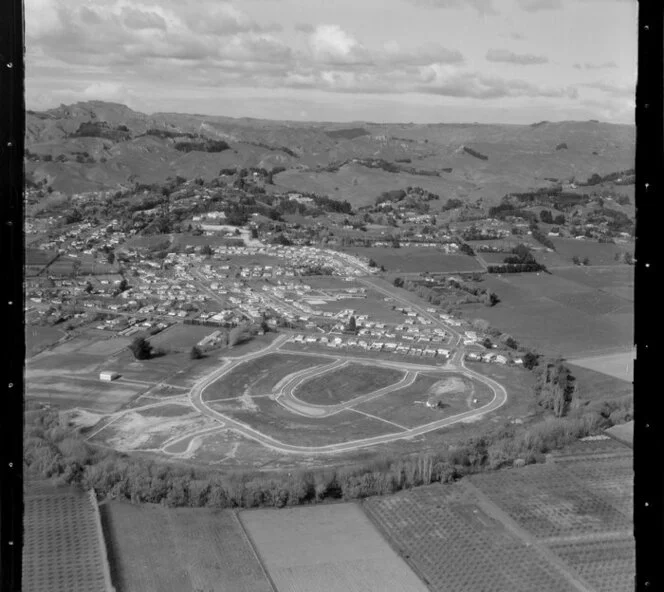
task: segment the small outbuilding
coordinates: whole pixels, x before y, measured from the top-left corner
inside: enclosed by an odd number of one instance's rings
[[[112,371],[102,371],[101,373],[100,371],[99,379],[102,381],[112,381],[116,379],[120,376],[118,372]]]

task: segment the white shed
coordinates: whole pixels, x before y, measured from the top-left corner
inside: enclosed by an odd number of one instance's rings
[[[101,373],[100,371],[99,379],[102,381],[112,381],[116,379],[120,376],[118,372],[112,371],[102,371]]]

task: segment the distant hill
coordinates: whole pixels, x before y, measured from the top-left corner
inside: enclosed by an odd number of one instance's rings
[[[143,114],[118,103],[88,101],[40,112],[28,111],[26,126],[26,172],[33,181],[43,181],[55,190],[72,193],[158,182],[175,175],[213,179],[221,168],[244,167],[283,168],[287,169],[275,177],[275,183],[284,189],[313,191],[339,198],[367,202],[386,190],[417,184],[447,197],[500,199],[505,193],[548,185],[546,179],[585,180],[596,174],[601,176],[634,167],[635,127],[595,122],[541,122],[530,125],[435,124],[426,125],[353,122],[352,127],[339,124],[266,120],[172,113]],[[402,173],[368,170],[348,165],[333,172],[320,172],[330,164],[368,158],[399,164]],[[427,177],[410,174],[415,171],[441,172],[441,177]]]

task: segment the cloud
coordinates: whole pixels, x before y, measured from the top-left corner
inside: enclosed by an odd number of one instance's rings
[[[594,89],[601,91],[610,96],[618,98],[633,98],[635,95],[636,88],[634,84],[616,84],[611,82],[601,81],[595,81],[597,82],[583,83],[581,86]]]
[[[618,67],[616,63],[612,61],[601,63],[585,63],[581,64],[576,62],[573,67],[580,70],[583,69],[587,70],[608,69],[614,69]]]
[[[132,7],[124,6],[121,13],[125,26],[131,29],[157,29],[166,30],[167,26],[163,17],[154,12],[144,11]],[[99,18],[94,12],[93,20]],[[90,11],[85,6],[81,9]],[[99,19],[93,24],[100,24]]]
[[[294,26],[295,31],[307,34],[311,34],[315,31],[315,27],[312,25],[308,23],[296,23]]]
[[[469,7],[474,8],[480,15],[497,15],[498,13],[493,4],[493,0],[410,0],[411,3],[423,7],[446,9],[459,9]]]
[[[415,48],[406,49],[395,42],[385,44],[383,51],[375,57],[376,61],[384,61],[394,65],[408,64],[409,65],[423,65],[437,63],[459,64],[464,62],[464,56],[457,50],[451,50],[440,45],[433,43],[425,44]]]
[[[309,44],[314,60],[323,64],[340,65],[358,65],[371,63],[371,59],[368,51],[363,45],[337,25],[318,25],[309,37]]]
[[[518,7],[527,12],[535,12],[545,10],[557,10],[562,8],[563,4],[562,0],[517,0]]]
[[[491,49],[487,52],[486,57],[487,61],[501,63],[508,63],[520,65],[531,65],[548,63],[549,59],[544,56],[538,56],[530,54],[518,54],[502,49]]]

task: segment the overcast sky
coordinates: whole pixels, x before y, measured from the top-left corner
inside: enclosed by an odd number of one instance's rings
[[[403,122],[472,122],[529,123],[542,120],[593,119],[633,124],[637,39],[637,0],[245,0],[229,2],[206,0],[26,0],[26,101],[30,109],[44,109],[83,100],[99,99],[123,103],[142,112],[168,111],[293,120]]]

